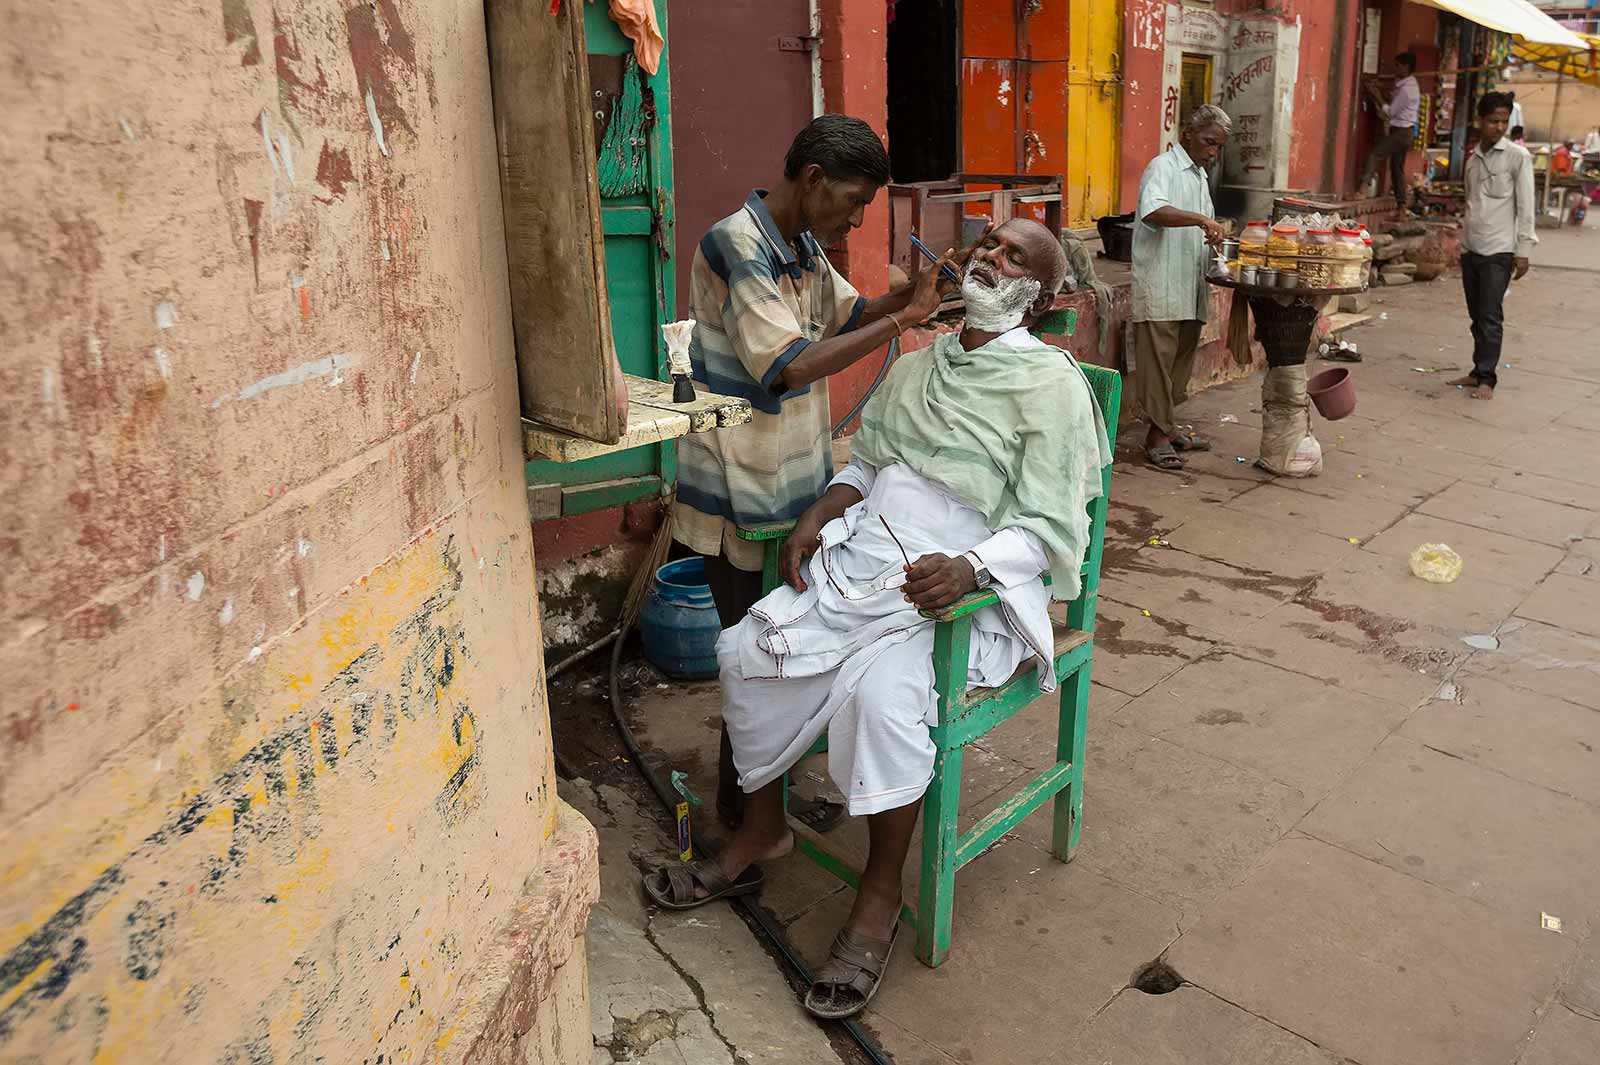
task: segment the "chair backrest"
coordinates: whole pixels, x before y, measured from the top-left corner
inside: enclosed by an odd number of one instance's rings
[[[1099,583],[1112,470],[1108,463],[1102,470],[1102,494],[1087,505],[1091,521],[1090,540],[1082,569],[1082,591],[1069,610],[1069,622],[1073,627],[1093,631],[1093,606]],[[1115,449],[1122,384],[1121,374],[1113,370],[1088,364],[1080,364],[1102,414],[1109,442]]]

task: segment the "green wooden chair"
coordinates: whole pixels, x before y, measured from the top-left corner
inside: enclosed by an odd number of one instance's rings
[[[907,908],[902,918],[917,929],[916,956],[931,968],[943,963],[950,950],[955,872],[976,858],[1032,812],[1053,801],[1053,855],[1063,863],[1071,860],[1080,840],[1086,723],[1097,594],[1112,470],[1109,465],[1102,470],[1103,494],[1089,505],[1092,532],[1082,571],[1082,591],[1067,607],[1064,626],[1053,618],[1055,672],[1061,686],[1056,761],[965,832],[957,832],[964,749],[1041,697],[1035,661],[1029,659],[1007,683],[997,688],[966,689],[972,617],[978,610],[999,600],[992,590],[971,594],[941,612],[923,614],[936,622],[934,653],[939,722],[931,731],[937,751],[931,783],[924,797],[920,887],[916,909]],[[1122,382],[1117,372],[1085,364],[1084,369],[1102,413],[1110,439],[1115,441]],[[781,523],[739,529],[740,539],[764,542],[764,586],[768,591],[779,583],[779,551],[793,524]],[[831,850],[821,837],[797,832],[798,847],[821,866],[854,887],[859,885],[859,870]],[[810,754],[827,749],[825,734]]]

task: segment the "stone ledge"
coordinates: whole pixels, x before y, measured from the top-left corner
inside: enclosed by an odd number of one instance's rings
[[[538,868],[525,880],[520,898],[441,1017],[440,1035],[424,1060],[437,1065],[472,1065],[588,1061],[591,1052],[587,1016],[586,966],[582,963],[581,945],[590,912],[600,895],[598,840],[594,827],[574,808],[558,799],[558,827],[544,847]],[[563,1032],[565,1017],[576,1004],[582,1007],[584,1023],[574,1033]],[[564,972],[577,949],[579,964]],[[582,1002],[561,1002],[576,994]],[[583,1057],[571,1056],[579,1048]]]

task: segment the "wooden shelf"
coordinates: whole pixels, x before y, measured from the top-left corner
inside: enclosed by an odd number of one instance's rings
[[[703,385],[696,384],[697,399],[689,403],[673,403],[671,383],[625,375],[629,399],[627,431],[619,441],[609,444],[587,439],[526,419],[522,420],[525,455],[531,459],[545,458],[560,462],[579,461],[717,428],[741,425],[752,421],[751,405],[747,400],[707,393]]]

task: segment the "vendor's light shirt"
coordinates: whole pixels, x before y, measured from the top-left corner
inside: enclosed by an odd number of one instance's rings
[[[1203,277],[1208,255],[1203,229],[1195,227],[1165,228],[1145,223],[1144,218],[1165,205],[1214,219],[1214,210],[1206,173],[1178,143],[1149,163],[1141,179],[1132,250],[1132,301],[1134,322],[1207,320],[1209,297]]]
[[[1394,93],[1385,110],[1391,128],[1414,128],[1418,124],[1420,104],[1420,90],[1416,77],[1408,76],[1396,82]]]
[[[1526,149],[1503,137],[1485,152],[1481,142],[1468,157],[1465,172],[1467,209],[1463,244],[1466,251],[1479,255],[1512,254],[1527,258],[1538,241],[1535,230],[1535,187],[1531,156]]]

